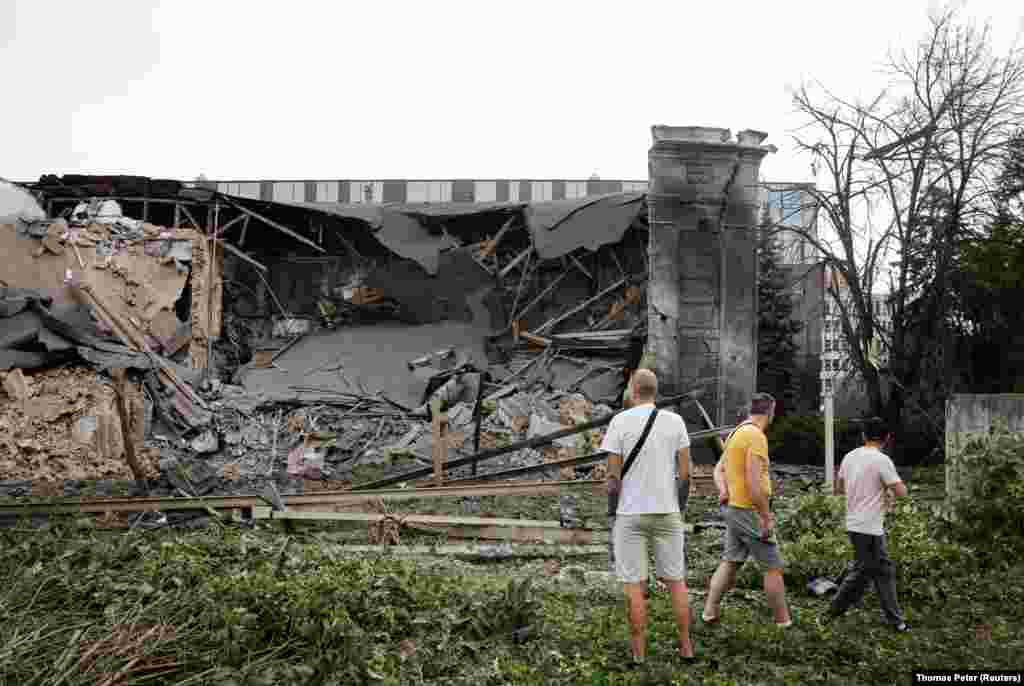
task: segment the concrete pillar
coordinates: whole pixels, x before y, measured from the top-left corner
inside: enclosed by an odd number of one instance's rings
[[[718,424],[731,423],[756,387],[756,228],[758,221],[758,174],[761,160],[776,147],[760,145],[767,134],[750,130],[740,132],[736,141],[727,128],[652,126],[653,144],[649,151],[649,265],[648,351],[655,354],[662,395],[668,395],[700,386],[706,389],[704,405]]]

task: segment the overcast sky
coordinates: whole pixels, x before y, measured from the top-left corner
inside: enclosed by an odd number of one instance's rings
[[[646,179],[651,124],[701,125],[764,130],[781,150],[761,167],[766,179],[799,181],[809,178],[808,162],[793,155],[788,134],[797,124],[786,87],[816,78],[843,95],[871,92],[880,85],[877,69],[890,46],[910,46],[926,29],[926,0],[729,2],[519,0],[515,2],[424,0],[402,2],[173,0],[0,0],[0,177],[32,181],[43,173],[133,174],[188,179],[200,174],[219,179],[467,178],[585,178],[596,171],[602,178]],[[967,14],[993,20],[996,43],[1006,46],[1023,27],[1021,3],[1009,0],[966,1]]]

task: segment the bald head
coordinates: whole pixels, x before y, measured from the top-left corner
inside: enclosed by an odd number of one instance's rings
[[[633,373],[632,384],[632,395],[635,403],[650,402],[654,401],[657,396],[658,388],[658,381],[656,376],[653,371],[645,369],[640,369]]]

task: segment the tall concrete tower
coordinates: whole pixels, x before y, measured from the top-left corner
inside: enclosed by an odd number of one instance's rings
[[[658,126],[652,126],[653,144],[649,151],[649,182],[648,203],[650,229],[648,311],[648,352],[654,352],[663,395],[701,387],[707,391],[702,401],[718,425],[733,422],[755,388],[756,377],[758,177],[762,159],[777,148],[761,144],[768,134],[751,130],[740,131],[735,141],[727,128]]]

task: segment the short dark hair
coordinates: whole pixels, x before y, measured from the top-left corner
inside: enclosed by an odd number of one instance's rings
[[[862,425],[862,430],[865,440],[872,441],[883,441],[889,433],[888,425],[882,418],[875,416],[863,420]]]
[[[751,399],[750,411],[751,415],[766,415],[770,413],[775,403],[774,397],[767,393],[754,393]]]

